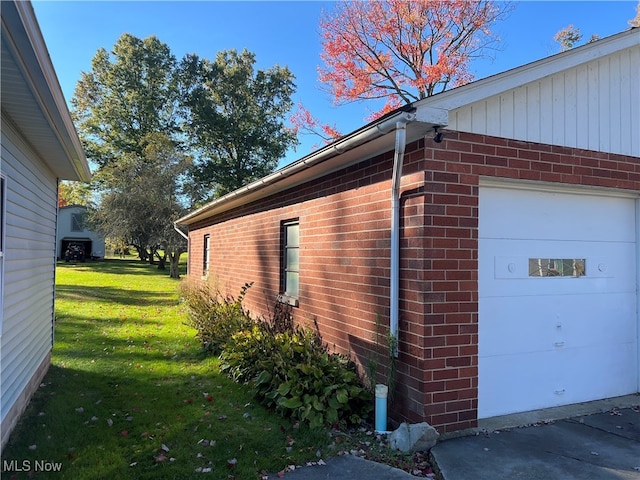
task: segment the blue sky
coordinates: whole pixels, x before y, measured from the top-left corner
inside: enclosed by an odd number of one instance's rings
[[[257,68],[268,68],[276,64],[288,67],[296,77],[297,91],[293,100],[303,103],[320,121],[336,125],[343,134],[353,131],[366,123],[372,108],[365,103],[337,107],[332,105],[330,97],[322,90],[317,78],[321,47],[318,24],[322,9],[331,10],[332,2],[302,1],[215,2],[211,1],[74,1],[34,0],[33,6],[65,97],[69,102],[82,72],[91,70],[91,60],[99,48],[111,49],[122,33],[129,33],[143,39],[153,34],[167,44],[178,59],[187,53],[195,53],[202,57],[213,59],[219,50],[246,49],[256,54]],[[501,40],[491,58],[474,61],[472,68],[477,80],[557,53],[559,49],[553,37],[556,32],[569,24],[579,27],[586,40],[592,33],[604,37],[627,29],[629,20],[635,16],[637,1],[514,1],[514,9],[508,18],[493,27]],[[289,152],[281,166],[309,154],[321,142],[317,137],[303,136],[297,150]]]

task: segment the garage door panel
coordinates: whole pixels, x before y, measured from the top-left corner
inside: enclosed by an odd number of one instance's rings
[[[595,351],[591,348],[582,348],[568,349],[564,351],[523,353],[486,358],[479,366],[479,409],[482,413],[482,418],[587,401],[602,397],[600,392],[607,391],[611,397],[624,395],[635,390],[636,376],[632,365],[637,362],[637,352],[635,344],[628,343],[618,347],[615,352],[605,349]],[[491,374],[498,369],[505,377],[500,378]]]
[[[635,270],[629,266],[635,264],[635,243],[570,242],[536,242],[516,240],[492,240],[482,239],[479,247],[483,254],[479,259],[480,271],[479,283],[485,296],[574,294],[588,292],[596,293],[615,292],[635,292]],[[530,259],[585,259],[585,275],[578,277],[548,277],[530,276]]]
[[[565,240],[627,241],[635,242],[636,234],[634,225],[627,221],[635,216],[635,207],[633,202],[626,198],[539,191],[520,191],[512,189],[486,188],[481,189],[490,194],[480,196],[479,209],[486,211],[500,212],[496,215],[488,216],[481,215],[479,225],[484,238],[555,240],[561,238]]]
[[[633,309],[635,292],[604,295],[574,295],[562,302],[557,302],[554,296],[507,297],[503,298],[495,297],[483,299],[480,310],[479,336],[482,340],[479,344],[479,356],[488,356],[554,350],[571,347],[597,347],[625,344],[637,337],[637,323]],[[597,322],[589,322],[593,316],[602,320]]]
[[[626,197],[525,189],[504,188],[481,186],[479,203],[479,277],[478,414],[480,418],[634,393],[639,390],[637,260],[637,244],[636,199]]]
[[[555,362],[549,360],[550,356],[558,355],[554,352],[548,353],[534,352],[521,354],[485,358],[479,365],[479,396],[478,409],[480,418],[484,418],[542,408],[558,402],[558,394],[554,393],[563,383],[559,375],[559,371],[552,366]],[[500,371],[504,377],[493,375],[495,371]],[[532,369],[533,364],[538,367]]]
[[[559,369],[563,374],[563,382],[557,386],[563,390],[563,403],[573,403],[591,400],[595,398],[603,398],[601,392],[607,392],[606,396],[611,397],[620,396],[637,391],[637,370],[633,367],[638,363],[637,353],[637,345],[633,342],[627,342],[622,344],[598,347],[568,348],[559,353],[560,357],[559,365],[564,365]]]

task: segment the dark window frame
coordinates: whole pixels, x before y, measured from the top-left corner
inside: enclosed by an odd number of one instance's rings
[[[280,261],[281,265],[280,272],[280,293],[278,300],[293,306],[299,306],[300,265],[300,226],[299,219],[295,218],[281,222],[281,250]],[[295,277],[295,287],[290,283]],[[295,265],[290,261],[293,257],[295,260]],[[294,227],[295,229],[295,242],[293,238]]]
[[[210,266],[210,245],[211,247],[210,238],[210,234],[205,234],[203,237],[203,273],[205,274],[209,272]]]

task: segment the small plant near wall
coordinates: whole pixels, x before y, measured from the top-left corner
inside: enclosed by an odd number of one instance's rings
[[[390,332],[384,333],[381,323],[379,314],[377,314],[373,336],[374,351],[370,353],[367,359],[365,368],[367,380],[372,392],[378,382],[388,386],[389,396],[389,400],[393,397],[397,368],[397,359],[395,353],[397,350],[398,344],[397,337]],[[381,358],[385,360],[381,366]]]

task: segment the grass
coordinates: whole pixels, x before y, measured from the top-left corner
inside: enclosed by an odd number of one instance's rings
[[[51,367],[3,452],[3,469],[14,459],[14,471],[3,471],[2,479],[38,478],[83,479],[185,479],[207,473],[203,478],[230,479],[258,479],[268,472],[276,472],[291,464],[302,464],[327,453],[329,438],[325,430],[311,431],[283,419],[255,404],[249,391],[219,373],[217,359],[205,356],[194,336],[196,331],[185,325],[186,315],[178,300],[178,281],[170,279],[167,273],[133,260],[107,260],[77,264],[58,263],[57,271],[56,325]],[[34,472],[36,466],[43,468],[43,463],[60,466],[59,473]],[[31,472],[17,471],[30,466]]]

